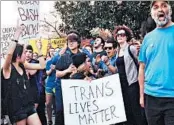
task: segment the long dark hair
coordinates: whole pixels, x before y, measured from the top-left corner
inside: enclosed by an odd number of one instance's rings
[[[12,62],[16,62],[16,58],[19,57],[21,57],[23,52],[24,46],[19,44],[17,44],[12,56]]]

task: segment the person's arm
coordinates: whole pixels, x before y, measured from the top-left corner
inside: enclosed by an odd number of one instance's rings
[[[108,62],[107,61],[106,65],[110,71],[114,74],[117,72],[117,68],[113,66]]]
[[[48,76],[53,72],[51,71],[55,70],[55,65],[52,65],[51,63],[50,68],[50,69],[46,71],[46,73]]]
[[[139,76],[138,77],[140,89],[140,103],[141,107],[144,107],[144,76],[145,78],[144,74],[145,64],[141,62],[140,61],[139,70]]]
[[[29,70],[38,70],[46,68],[45,67],[45,60],[43,56],[38,58],[39,62],[38,64],[36,63],[30,63],[26,62],[24,63],[24,67]]]
[[[69,73],[71,73],[75,70],[76,70],[75,66],[71,65],[70,64],[69,68],[62,71],[56,70],[56,77],[60,78],[64,76]]]
[[[114,74],[117,72],[117,68],[110,64],[109,58],[106,56],[102,56],[102,61],[104,62],[108,69],[109,70]],[[116,60],[115,59],[115,61],[116,61]]]
[[[12,42],[9,42],[10,45],[9,46],[6,57],[4,61],[3,70],[3,72],[9,71],[11,62],[12,62],[12,57],[15,49],[20,36],[24,28],[22,24],[21,26],[17,27],[16,31],[14,35],[14,38],[10,41]]]
[[[11,67],[12,57],[14,52],[20,36],[24,29],[24,26],[22,25],[16,28],[16,33],[15,31],[14,38],[10,41],[12,42],[9,42],[10,45],[9,46],[6,57],[4,61],[3,68],[2,66],[3,70],[3,74],[5,78],[9,78],[10,76],[11,71]]]
[[[36,74],[37,70],[27,70],[27,72],[31,75],[32,75]]]

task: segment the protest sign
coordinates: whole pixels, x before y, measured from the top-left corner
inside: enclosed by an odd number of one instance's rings
[[[43,55],[47,55],[47,50],[48,40],[46,39],[41,39],[42,45],[42,50],[41,50]],[[33,52],[38,52],[36,45],[36,41],[38,40],[29,40],[29,44],[32,46],[33,50]]]
[[[51,39],[49,40],[51,44],[52,47],[55,48],[62,48],[66,42],[66,39],[64,38],[60,38],[56,39]],[[42,45],[42,54],[45,55],[47,54],[47,51],[48,39],[41,39]],[[37,48],[35,42],[36,44],[36,40],[29,40],[29,44],[33,47],[33,51],[36,52],[37,52]]]
[[[51,44],[53,48],[60,48],[64,47],[65,43],[66,43],[66,39],[64,38],[61,38],[57,39],[51,39]]]
[[[126,119],[124,105],[122,96],[120,83],[118,74],[114,75],[95,80],[91,81],[91,82],[83,80],[62,80],[62,93],[63,97],[64,111],[65,125],[108,125],[122,122],[127,120]]]
[[[25,28],[22,34],[21,39],[21,40],[25,40],[26,41],[30,39],[37,38],[39,37],[39,1],[35,0],[37,1],[17,1],[18,8],[17,6],[17,8],[20,19],[20,24],[24,24]]]
[[[1,57],[0,55],[1,59],[1,67],[3,63],[3,61],[4,59],[8,49],[9,45],[9,43],[14,36],[14,34],[16,30],[17,29],[13,26],[7,25],[8,26],[3,25],[1,28]]]

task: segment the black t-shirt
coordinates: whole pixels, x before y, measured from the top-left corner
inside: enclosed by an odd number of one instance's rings
[[[72,58],[73,55],[76,55],[74,54],[70,52],[71,53],[67,53],[63,55],[61,55],[61,56],[57,62],[56,65],[56,70],[63,71],[67,69],[68,69],[69,66],[73,63]],[[72,73],[69,73],[67,74],[60,79],[69,79],[70,78],[70,74]],[[79,50],[78,53],[81,53]]]

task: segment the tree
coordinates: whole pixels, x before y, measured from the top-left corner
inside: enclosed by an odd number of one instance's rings
[[[45,36],[49,39],[50,38],[54,38],[65,37],[65,34],[63,29],[62,28],[63,24],[60,24],[59,20],[58,19],[58,15],[60,15],[56,12],[54,11],[46,15],[45,16],[41,21],[40,19],[40,25],[41,31],[40,31],[42,35],[45,34],[47,35]]]
[[[150,1],[98,1],[93,2],[89,1],[66,1],[68,2],[62,1],[58,1],[56,2],[55,3],[55,8],[61,15],[61,17],[67,28],[65,29],[67,30],[71,29],[75,29],[79,31],[82,36],[86,36],[86,37],[90,35],[89,31],[93,28],[98,27],[113,30],[114,26],[118,25],[122,25],[124,24],[131,28],[133,31],[135,36],[138,37],[139,35],[140,30],[142,22],[147,20],[150,14]]]

